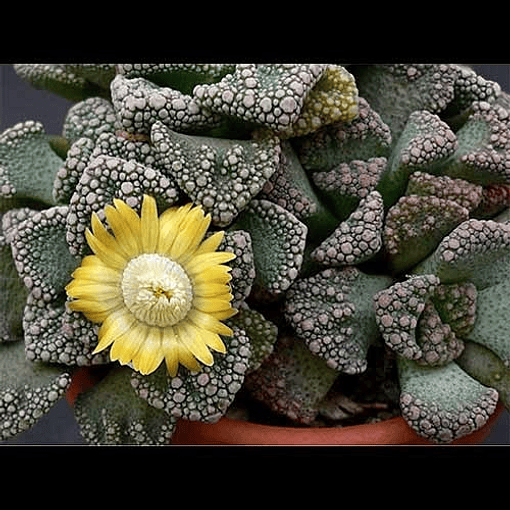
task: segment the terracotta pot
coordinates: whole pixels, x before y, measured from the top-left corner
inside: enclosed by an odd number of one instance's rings
[[[179,421],[172,437],[172,444],[184,445],[188,444],[201,445],[216,444],[231,445],[428,445],[433,444],[415,433],[400,416],[383,422],[339,428],[313,427],[309,428],[293,427],[281,427],[257,424],[225,418],[214,424],[207,424],[183,420]],[[489,435],[494,424],[505,407],[499,402],[497,408],[485,426],[473,433],[457,440],[450,444],[479,444]]]
[[[211,445],[215,444],[232,445],[421,445],[433,444],[415,433],[400,416],[381,422],[340,428],[316,427],[283,427],[257,424],[249,422],[224,418],[213,424],[180,420],[177,424],[171,442],[176,445]],[[84,367],[76,370],[66,396],[68,403],[73,406],[78,394],[94,386],[105,375],[104,367]],[[505,407],[499,402],[496,409],[485,426],[473,433],[453,442],[452,444],[479,444],[489,435],[494,424]]]

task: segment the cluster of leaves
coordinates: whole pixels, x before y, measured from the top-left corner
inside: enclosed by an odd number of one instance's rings
[[[108,354],[93,355],[98,326],[66,308],[65,283],[88,250],[84,236],[92,212],[98,213],[116,197],[139,209],[143,193],[154,195],[161,209],[191,200],[211,213],[213,228],[227,231],[221,249],[234,251],[232,290],[238,314],[229,321],[235,337],[224,339],[228,352],[196,375],[181,369],[174,379],[161,370],[144,377],[127,367],[114,366],[94,389],[78,397],[74,408],[85,439],[93,443],[167,443],[178,418],[214,422],[224,415],[242,386],[270,409],[300,423],[309,423],[338,399],[343,377],[363,377],[374,348],[397,360],[400,390],[399,402],[402,415],[418,433],[436,442],[449,442],[482,426],[493,412],[499,397],[506,405],[510,340],[505,336],[510,234],[507,218],[510,178],[510,111],[508,99],[497,84],[483,79],[467,68],[451,65],[340,66],[336,65],[227,65],[127,64],[37,65],[14,66],[23,79],[76,101],[66,116],[61,137],[49,137],[41,124],[32,120],[17,124],[0,135],[0,162],[2,295],[14,305],[0,320],[1,417],[3,438],[27,428],[63,394],[76,366],[109,365]]]

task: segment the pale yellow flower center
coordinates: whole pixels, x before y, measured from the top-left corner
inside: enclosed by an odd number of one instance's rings
[[[143,254],[129,261],[123,272],[121,283],[121,287],[125,304],[131,313],[139,320],[149,325],[163,327],[172,326],[185,318],[191,307],[193,299],[192,284],[184,269],[178,264],[167,257],[156,254]]]

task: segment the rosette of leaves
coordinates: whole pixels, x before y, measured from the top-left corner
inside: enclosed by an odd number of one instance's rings
[[[90,443],[168,443],[178,418],[214,423],[237,405],[236,396],[243,394],[295,423],[311,423],[338,416],[341,404],[353,414],[381,399],[380,405],[400,413],[413,429],[434,442],[448,442],[480,428],[494,411],[498,397],[508,406],[507,279],[510,242],[508,225],[510,133],[509,101],[498,85],[456,65],[351,66],[294,64],[277,65],[89,64],[23,65],[15,66],[21,78],[77,101],[66,116],[61,138],[49,137],[39,123],[30,120],[13,126],[0,135],[0,191],[2,195],[2,294],[13,306],[0,317],[2,337],[0,414],[5,438],[26,429],[63,394],[76,367],[104,366],[106,376],[93,388],[77,398],[75,412],[84,437]],[[163,366],[148,376],[109,360],[108,350],[94,354],[99,326],[68,307],[65,289],[74,270],[90,252],[85,236],[93,213],[104,222],[104,209],[119,198],[139,212],[144,194],[153,196],[160,210],[192,202],[211,215],[210,235],[220,229],[226,232],[220,249],[236,253],[230,264],[232,303],[239,313],[226,321],[234,336],[223,338],[226,353],[214,353],[214,363],[195,373],[183,367],[172,377]],[[352,386],[369,387],[377,396],[348,393]],[[385,381],[372,377],[375,370],[393,364],[395,371],[384,369]]]

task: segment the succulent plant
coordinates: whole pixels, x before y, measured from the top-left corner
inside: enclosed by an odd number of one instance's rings
[[[84,366],[101,373],[101,381],[76,399],[73,410],[85,441],[97,444],[168,444],[179,418],[213,423],[251,403],[269,420],[277,417],[299,425],[343,424],[352,419],[378,419],[399,413],[419,435],[438,443],[449,442],[483,427],[500,399],[509,408],[510,346],[508,310],[510,255],[510,97],[494,82],[484,79],[468,67],[442,64],[398,65],[254,64],[17,64],[14,69],[24,80],[73,100],[60,136],[49,136],[39,121],[20,122],[0,134],[0,171],[2,303],[7,303],[0,315],[0,438],[7,439],[29,428],[64,395],[75,373]]]

